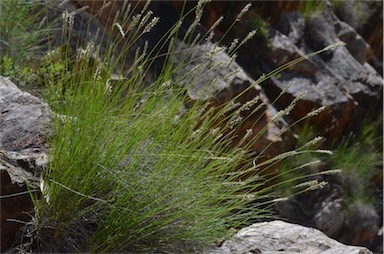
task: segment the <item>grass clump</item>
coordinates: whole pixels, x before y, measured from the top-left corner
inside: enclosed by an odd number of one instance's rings
[[[179,118],[180,109],[186,100],[184,88],[178,86],[178,80],[171,80],[174,70],[168,64],[150,86],[143,88],[141,82],[150,60],[141,57],[135,60],[135,69],[122,79],[112,80],[119,59],[113,62],[112,48],[102,54],[97,44],[93,51],[76,58],[73,62],[67,57],[62,75],[67,82],[65,89],[55,88],[49,92],[56,95],[58,89],[62,96],[53,109],[60,114],[56,117],[52,134],[49,138],[51,160],[42,178],[42,190],[44,198],[36,201],[36,214],[37,250],[52,252],[139,252],[160,251],[189,252],[199,250],[228,235],[228,228],[238,226],[261,212],[244,195],[250,192],[251,187],[232,183],[238,179],[237,169],[246,151],[240,148],[229,150],[225,147],[230,140],[219,142],[222,131],[210,129],[211,116],[200,110],[206,106],[197,102]],[[94,58],[106,59],[110,65],[94,65]],[[125,43],[119,51],[130,51]]]
[[[63,242],[87,236],[83,231],[68,233],[70,228],[89,228],[89,239],[82,239],[69,251],[85,251],[108,252],[145,249],[170,249],[180,247],[184,251],[190,251],[220,238],[227,227],[241,218],[230,212],[237,206],[241,207],[243,202],[237,197],[236,190],[224,184],[232,179],[225,176],[233,170],[244,152],[224,153],[221,146],[214,143],[217,136],[208,136],[194,132],[194,115],[184,116],[177,125],[174,120],[182,103],[178,95],[169,95],[165,101],[163,96],[168,92],[158,88],[143,100],[143,93],[131,93],[129,98],[119,100],[118,93],[106,95],[104,82],[88,83],[84,80],[81,84],[81,92],[65,102],[69,105],[65,112],[67,119],[63,122],[57,122],[54,136],[50,140],[53,150],[51,155],[53,159],[44,177],[45,195],[48,203],[41,204],[41,231],[48,225],[59,223],[55,228],[56,233],[65,232]],[[61,246],[71,245],[67,242]]]

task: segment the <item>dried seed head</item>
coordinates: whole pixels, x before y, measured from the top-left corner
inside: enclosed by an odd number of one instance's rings
[[[326,106],[323,106],[319,108],[310,112],[306,115],[307,118],[315,116],[319,114],[325,110]]]
[[[240,123],[244,119],[240,116],[239,112],[235,112],[229,120],[227,124],[228,128],[231,129],[232,129]]]
[[[321,174],[328,175],[332,175],[339,174],[343,171],[340,169],[334,169],[330,170],[322,171]]]
[[[101,78],[101,69],[98,65],[94,73],[93,78],[95,81],[98,80],[102,79]]]
[[[309,181],[299,184],[293,187],[296,188],[306,188],[307,191],[321,189],[328,184],[328,183],[324,181],[320,182],[319,183],[317,179],[315,180]]]
[[[254,37],[257,31],[257,29],[250,31],[247,35],[240,43],[238,47],[239,47],[243,45],[252,38]]]
[[[211,42],[214,36],[214,32],[212,30],[209,35],[206,39],[207,42]]]
[[[329,150],[325,150],[319,149],[320,150],[316,150],[316,152],[326,154],[332,155],[333,153],[333,152]]]
[[[316,145],[322,141],[324,140],[324,138],[319,136],[317,137],[316,137],[305,144],[300,148],[308,147]]]
[[[139,29],[143,27],[149,20],[153,13],[152,11],[148,11],[145,15],[141,20],[138,27]]]
[[[347,45],[346,44],[346,43],[342,41],[338,41],[324,48],[324,51],[334,49],[339,47]]]
[[[286,201],[289,199],[285,197],[282,198],[278,198],[271,201],[275,202],[279,202]]]
[[[224,113],[227,112],[229,112],[236,108],[237,108],[242,104],[239,102],[230,101],[228,104],[227,103],[224,109]]]
[[[119,31],[123,38],[125,38],[126,33],[124,32],[122,26],[118,23],[114,23],[113,26],[117,27],[117,28]]]
[[[193,131],[190,137],[192,139],[194,139],[198,137],[202,132],[202,130],[200,129],[196,129],[198,130]]]
[[[68,10],[65,10],[62,14],[62,16],[64,24],[64,31],[67,27],[68,28],[70,32],[71,31],[73,27],[74,23],[75,14],[73,13],[69,13]]]
[[[81,60],[88,59],[94,52],[95,46],[93,42],[88,42],[88,43],[85,49],[81,48],[78,49],[77,52],[76,58],[80,61]]]
[[[147,33],[151,31],[151,30],[159,21],[160,20],[159,17],[154,17],[146,26],[143,31],[143,33]]]
[[[239,40],[240,39],[236,38],[231,42],[231,44],[228,50],[228,54],[229,54],[235,49],[239,42]]]
[[[248,11],[252,5],[253,4],[249,3],[245,6],[244,7],[237,16],[236,18],[236,22],[240,21],[241,17],[247,12],[248,12]]]
[[[259,96],[256,96],[256,97],[249,101],[248,101],[240,107],[240,111],[243,111],[250,110],[252,106],[256,104],[259,100]]]
[[[209,29],[209,31],[212,31],[223,21],[224,17],[222,16],[221,15]]]
[[[182,20],[181,20],[177,22],[174,26],[169,35],[171,37],[177,32],[178,32],[182,24]]]
[[[102,6],[97,12],[96,16],[100,16],[104,10],[106,8],[111,5],[112,2],[105,2],[107,3],[104,2]]]
[[[212,57],[216,54],[220,52],[224,52],[226,51],[226,47],[224,46],[220,46],[216,45],[206,54],[210,57]]]

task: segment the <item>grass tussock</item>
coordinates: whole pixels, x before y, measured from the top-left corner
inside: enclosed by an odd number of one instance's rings
[[[54,124],[54,130],[49,138],[51,161],[43,176],[41,189],[45,198],[36,202],[36,226],[43,251],[60,252],[83,252],[160,251],[191,252],[208,246],[214,241],[227,237],[229,227],[236,227],[261,212],[244,195],[249,194],[251,187],[235,183],[238,178],[236,171],[245,153],[243,149],[226,149],[230,139],[222,141],[222,130],[212,129],[210,125],[217,116],[208,114],[200,109],[207,107],[197,102],[180,117],[180,109],[187,100],[184,89],[177,85],[179,80],[172,80],[174,70],[171,63],[165,66],[160,75],[145,89],[142,85],[150,60],[142,51],[136,56],[134,64],[125,77],[112,80],[115,71],[121,61],[112,53],[115,45],[119,52],[130,52],[129,46],[134,44],[115,41],[106,52],[97,47],[79,47],[75,59],[65,55],[63,77],[66,82],[65,89],[53,87],[46,93],[54,95],[48,98],[58,114]],[[95,59],[115,59],[108,65],[95,65]],[[127,33],[121,29],[125,25],[115,24],[121,36],[128,41]],[[70,35],[61,37],[70,40]],[[58,100],[56,94],[62,94]],[[143,14],[143,19],[150,20]]]
[[[206,133],[198,133],[194,132],[196,113],[188,113],[175,124],[175,118],[182,103],[179,96],[171,94],[164,98],[168,91],[160,88],[146,96],[141,92],[131,93],[128,98],[121,99],[118,93],[106,93],[104,81],[92,83],[83,82],[80,94],[66,100],[69,107],[65,110],[66,120],[57,119],[54,134],[49,141],[54,149],[51,155],[53,159],[45,175],[44,184],[46,203],[42,204],[43,218],[48,219],[41,226],[60,221],[55,227],[58,232],[74,227],[94,227],[91,238],[87,240],[84,246],[76,246],[76,251],[90,250],[99,252],[120,251],[124,249],[134,250],[140,246],[178,246],[188,241],[195,248],[218,239],[228,226],[242,217],[231,213],[235,206],[242,207],[244,202],[237,198],[238,189],[224,183],[232,181],[227,173],[233,172],[243,154],[241,150],[227,153],[223,151],[223,145],[214,144],[219,134],[207,136]],[[80,238],[75,234],[69,238]]]

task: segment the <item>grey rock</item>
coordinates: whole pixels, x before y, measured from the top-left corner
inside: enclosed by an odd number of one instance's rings
[[[368,44],[364,40],[353,28],[346,23],[342,21],[340,21],[335,23],[335,29],[339,38],[346,43],[346,46],[351,55],[360,63],[363,64],[369,60],[368,58],[370,54],[370,48]]]
[[[344,227],[347,215],[345,210],[343,207],[343,200],[340,198],[332,200],[331,198],[328,198],[323,201],[319,210],[314,217],[316,228],[327,234],[328,236],[335,237],[339,235]]]
[[[277,220],[269,222],[257,223],[242,229],[234,235],[231,239],[226,241],[218,248],[209,253],[214,254],[234,253],[241,254],[254,254],[258,253],[263,254],[272,254],[276,253],[287,254],[299,253],[316,254],[370,254],[372,252],[365,248],[345,245],[334,240],[328,237],[323,233],[316,229],[293,224]]]
[[[279,75],[261,84],[270,101],[273,101],[288,84],[294,83],[277,102],[278,107],[284,108],[295,98],[304,91],[306,92],[290,115],[292,121],[298,120],[314,109],[325,105],[326,109],[322,114],[312,118],[315,128],[324,135],[331,138],[337,138],[347,132],[357,130],[360,126],[356,123],[355,119],[363,118],[367,111],[374,109],[379,113],[382,99],[383,79],[368,62],[370,54],[370,47],[364,40],[352,27],[338,19],[330,9],[326,8],[323,12],[306,17],[296,12],[282,14],[275,26],[270,28],[271,46],[264,52],[266,65],[264,67],[267,72],[300,57],[330,45],[343,39],[348,45],[319,54],[290,67]]]
[[[44,148],[45,144],[44,134],[46,130],[44,126],[48,121],[50,114],[48,105],[29,93],[23,92],[7,78],[0,76],[0,149],[10,151],[18,151],[29,148]]]

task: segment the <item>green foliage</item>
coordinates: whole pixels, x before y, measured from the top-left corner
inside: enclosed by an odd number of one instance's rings
[[[323,11],[326,6],[326,1],[322,0],[303,0],[305,1],[300,1],[301,6],[300,8],[304,15],[304,16],[308,16],[319,13],[319,12]]]
[[[170,249],[188,244],[179,251],[188,251],[225,236],[226,228],[243,217],[230,212],[236,206],[242,207],[244,202],[237,196],[236,189],[228,187],[226,174],[232,172],[242,155],[242,151],[226,154],[221,152],[222,148],[214,143],[217,136],[207,137],[201,134],[194,134],[196,115],[191,113],[183,117],[176,126],[174,120],[182,103],[177,94],[164,97],[168,92],[159,88],[143,99],[142,92],[132,92],[128,98],[119,101],[119,92],[106,93],[104,79],[92,83],[83,78],[74,96],[65,99],[68,106],[65,112],[66,121],[57,120],[55,133],[50,142],[54,148],[51,157],[60,159],[52,161],[45,176],[46,196],[49,201],[41,204],[42,230],[49,225],[59,223],[56,227],[56,232],[63,232],[63,239],[81,238],[85,236],[69,233],[71,228],[78,227],[83,228],[94,227],[91,237],[79,242],[74,251],[90,251],[103,252],[144,249]],[[131,80],[124,83],[126,87],[134,85]]]
[[[1,75],[15,78],[18,80],[27,80],[27,81],[31,80],[31,75],[33,75],[33,71],[31,68],[25,67],[19,67],[21,66],[15,64],[12,58],[5,54],[2,58],[2,66],[1,64],[2,71]]]
[[[27,63],[41,50],[40,43],[47,39],[47,34],[48,30],[47,23],[40,19],[38,14],[44,11],[40,10],[31,7],[30,1],[6,1],[1,1],[0,6],[1,13],[0,18],[0,50],[1,56],[7,55],[11,57],[15,64],[19,65],[23,63]]]
[[[4,55],[2,58],[1,75],[12,78],[12,80],[18,84],[18,86],[38,96],[42,96],[42,91],[48,88],[56,89],[63,86],[63,80],[60,80],[62,73],[66,68],[66,64],[61,60],[60,49],[49,52],[43,56],[35,56],[37,60],[30,63],[17,64],[14,59],[8,55]],[[57,97],[53,100],[59,100],[61,95],[57,94]],[[49,97],[51,101],[54,97]]]
[[[335,11],[335,13],[338,17],[341,20],[347,23],[356,29],[364,24],[372,13],[372,9],[368,6],[371,4],[370,1],[365,1],[359,0],[353,1],[333,0],[332,5]]]
[[[52,62],[51,56],[43,56],[43,52],[46,51],[48,35],[50,26],[43,17],[47,16],[44,9],[37,3],[31,4],[31,2],[26,0],[14,1],[5,0],[0,2],[0,75],[11,77],[20,87],[29,91],[36,95],[41,94],[41,89],[54,80],[52,76],[61,71],[62,63],[56,62]]]

